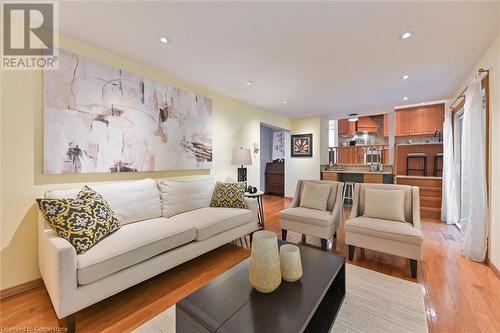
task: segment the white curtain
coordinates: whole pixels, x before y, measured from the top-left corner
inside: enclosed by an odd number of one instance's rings
[[[486,144],[485,113],[483,109],[480,78],[475,78],[468,86],[466,97],[464,112],[462,138],[462,172],[461,195],[461,218],[462,230],[464,238],[464,246],[463,255],[472,260],[480,262],[484,261],[487,245],[488,221],[487,191],[486,176],[486,161],[485,156]]]
[[[443,196],[441,214],[441,220],[449,224],[453,224],[457,223],[459,218],[458,214],[459,200],[458,195],[457,184],[456,182],[458,177],[456,171],[454,156],[453,123],[453,115],[451,110],[447,109],[445,112],[445,118],[443,126],[443,185]]]

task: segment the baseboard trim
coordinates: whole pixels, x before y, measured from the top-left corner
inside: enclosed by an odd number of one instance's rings
[[[488,263],[489,266],[497,277],[498,278],[500,279],[500,272],[490,260]]]
[[[43,280],[40,278],[35,280],[24,283],[19,285],[4,289],[5,290],[0,290],[0,300],[3,300],[32,290],[37,289],[43,286]]]

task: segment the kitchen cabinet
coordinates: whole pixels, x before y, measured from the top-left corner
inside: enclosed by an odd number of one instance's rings
[[[338,122],[338,132],[341,137],[351,137],[355,135],[357,130],[356,126],[356,122],[349,122],[348,119],[339,119]]]
[[[349,123],[347,119],[338,119],[338,132],[340,136],[347,136],[349,131]]]
[[[329,172],[322,172],[322,180],[337,181],[338,181],[338,174],[336,172],[332,172],[328,171]]]
[[[406,136],[410,135],[410,112],[405,110],[397,110],[395,113],[395,135],[398,136]]]
[[[374,174],[376,173],[371,174],[367,173],[368,174],[364,174],[364,183],[377,183],[381,184],[384,183],[383,175],[381,174]]]
[[[396,110],[395,114],[396,136],[433,135],[437,129],[442,130],[444,115],[444,104],[436,104],[438,105],[433,105],[409,108]]]
[[[351,137],[356,135],[357,129],[357,122],[350,122],[348,121],[349,128],[348,135]]]
[[[442,133],[443,131],[443,127],[445,110],[444,105],[443,106],[438,108],[436,112],[437,118],[437,124],[436,129],[441,131]]]
[[[389,115],[388,113],[384,113],[383,117],[384,121],[384,136],[387,137],[389,136],[389,130],[390,124],[389,119]]]
[[[437,129],[437,109],[433,106],[426,107],[421,107],[412,109],[404,112],[409,112],[410,127],[409,125],[409,135],[432,135]]]

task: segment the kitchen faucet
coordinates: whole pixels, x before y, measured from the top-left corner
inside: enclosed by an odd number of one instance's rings
[[[442,133],[438,128],[434,133],[434,139],[437,135],[438,139],[438,142],[442,142]]]

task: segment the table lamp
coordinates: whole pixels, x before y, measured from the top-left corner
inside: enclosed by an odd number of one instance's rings
[[[247,180],[247,170],[248,169],[243,166],[252,165],[251,153],[250,149],[245,149],[241,148],[236,148],[233,150],[232,159],[231,163],[234,165],[241,165],[238,169],[238,182],[246,182]]]

